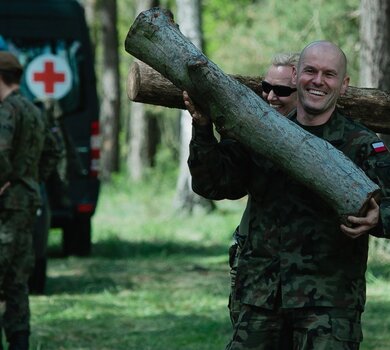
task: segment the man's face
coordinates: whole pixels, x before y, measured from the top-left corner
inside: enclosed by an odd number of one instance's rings
[[[265,100],[282,115],[286,115],[294,109],[295,109],[297,101],[297,95],[296,91],[291,93],[291,95],[287,96],[278,96],[274,90],[270,90],[268,94],[263,91],[262,95]],[[276,66],[272,65],[263,80],[273,86],[285,86],[295,88],[295,87],[292,83],[292,67],[288,66]]]
[[[349,81],[349,77],[345,76],[345,69],[344,62],[340,53],[333,48],[326,45],[319,44],[307,49],[296,72],[294,69],[293,80],[297,84],[299,102],[307,113],[311,115],[319,115],[335,108],[338,97],[346,91]]]

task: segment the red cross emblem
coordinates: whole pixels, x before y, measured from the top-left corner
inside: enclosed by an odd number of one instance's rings
[[[26,71],[26,80],[27,86],[33,95],[40,99],[50,98],[59,99],[65,96],[70,90],[72,86],[72,72],[67,61],[62,57],[51,54],[43,54],[34,58],[28,65]]]
[[[52,61],[47,61],[45,62],[44,63],[44,70],[40,72],[37,72],[33,74],[33,80],[37,82],[42,82],[44,85],[44,92],[50,94],[54,92],[54,87],[56,83],[65,81],[65,73],[55,72],[54,67],[54,62]]]

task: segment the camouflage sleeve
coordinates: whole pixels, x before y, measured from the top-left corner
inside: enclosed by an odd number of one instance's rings
[[[39,164],[39,177],[40,181],[46,181],[64,155],[65,155],[65,150],[64,141],[61,133],[60,128],[54,120],[55,119],[49,119],[47,115],[44,112],[42,117],[43,117],[45,121],[45,136],[43,148]]]
[[[190,144],[190,152],[188,162],[189,167],[192,178],[192,189],[198,194],[206,198],[214,200],[227,199],[237,199],[247,195],[247,190],[245,186],[245,178],[248,173],[249,159],[248,154],[240,144],[234,140],[230,139],[222,139],[219,143],[213,134],[212,125],[200,127],[193,127],[193,135]]]
[[[12,164],[10,160],[12,144],[13,136],[15,128],[15,119],[10,111],[2,105],[0,105],[0,170],[0,186],[1,186],[8,181],[13,171]]]
[[[368,176],[376,183],[378,184],[381,189],[380,210],[380,224],[369,233],[375,236],[390,238],[390,153],[382,141],[378,139],[372,139],[367,148],[367,157],[363,164],[363,168]]]

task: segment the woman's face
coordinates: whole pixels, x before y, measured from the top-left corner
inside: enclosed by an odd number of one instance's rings
[[[289,114],[292,110],[296,108],[297,100],[297,95],[296,91],[291,91],[291,94],[288,96],[278,96],[277,94],[278,88],[276,92],[272,89],[267,94],[264,90],[262,94],[264,99],[268,102],[271,107],[275,108],[280,114],[285,115]],[[269,69],[264,79],[265,82],[273,86],[277,85],[280,86],[284,86],[292,88],[296,88],[292,83],[292,66],[276,66],[272,65]]]

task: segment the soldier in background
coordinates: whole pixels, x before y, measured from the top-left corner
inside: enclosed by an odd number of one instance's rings
[[[44,294],[46,281],[47,259],[47,253],[48,235],[50,230],[51,216],[50,204],[47,192],[47,182],[50,177],[60,172],[58,169],[66,160],[64,140],[62,132],[59,123],[59,118],[62,114],[58,101],[54,99],[48,99],[34,103],[41,109],[41,115],[45,123],[46,127],[45,141],[39,165],[39,183],[42,200],[42,204],[37,212],[37,219],[33,229],[34,268],[29,279],[29,290],[30,294]]]
[[[28,286],[28,279],[34,264],[32,244],[32,228],[35,222],[37,210],[41,204],[41,198],[39,188],[39,167],[45,140],[46,129],[44,120],[39,109],[26,98],[21,95],[19,89],[23,69],[16,57],[10,53],[2,51],[0,55],[0,201],[0,288],[3,292],[5,307],[2,322],[10,350],[28,350],[29,346],[30,324],[30,316]]]

